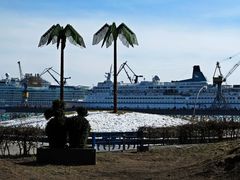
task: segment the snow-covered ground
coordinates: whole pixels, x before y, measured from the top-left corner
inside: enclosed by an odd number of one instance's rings
[[[178,118],[167,116],[152,114],[140,113],[134,112],[130,112],[118,114],[114,114],[106,111],[92,111],[94,112],[89,112],[89,114],[86,118],[88,119],[91,126],[91,131],[96,132],[126,132],[135,131],[140,127],[144,126],[159,127],[174,126],[189,123],[189,121]],[[45,119],[43,115],[40,116],[36,116],[29,118],[24,118],[0,122],[0,126],[17,126],[21,125],[32,126],[37,126],[45,129],[46,123],[49,121],[45,120]]]

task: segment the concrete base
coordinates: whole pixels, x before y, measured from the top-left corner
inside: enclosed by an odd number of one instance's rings
[[[37,162],[40,163],[60,164],[67,164],[86,165],[96,165],[96,150],[87,148],[86,149],[78,148],[68,148],[54,149],[47,147],[42,147],[37,149]]]
[[[149,151],[149,146],[137,146],[137,152],[145,152]]]

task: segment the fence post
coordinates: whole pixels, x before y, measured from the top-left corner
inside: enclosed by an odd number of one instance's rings
[[[92,148],[95,148],[96,142],[96,133],[92,132]]]
[[[143,149],[143,130],[139,131],[138,131],[137,137],[138,136],[139,145],[137,146],[137,150],[140,151]]]
[[[125,137],[126,137],[125,133],[123,133],[123,151],[125,151]]]
[[[137,151],[140,152],[144,152],[149,151],[149,143],[148,146],[144,146],[144,137],[146,133],[147,135],[148,131],[140,130],[142,131],[138,131],[138,138],[140,142],[138,148],[137,146]],[[148,138],[149,140],[149,137]]]
[[[27,149],[27,137],[25,134],[23,137],[23,154],[26,155],[28,154]]]
[[[108,149],[110,152],[111,148],[110,150],[110,145],[112,141],[112,137],[111,133],[108,133],[109,137],[108,135]]]

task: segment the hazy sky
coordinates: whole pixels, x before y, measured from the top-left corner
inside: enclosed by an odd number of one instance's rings
[[[151,80],[154,75],[158,75],[162,81],[180,80],[191,77],[193,65],[200,65],[203,72],[211,84],[216,61],[220,61],[224,76],[240,59],[240,55],[229,60],[221,61],[240,52],[240,1],[236,0],[116,0],[7,0],[0,0],[0,18],[1,22],[0,35],[0,62],[1,60],[0,73],[1,77],[5,77],[6,71],[13,77],[19,76],[17,61],[21,60],[22,68],[24,73],[40,73],[47,67],[52,67],[59,72],[60,56],[60,51],[56,49],[56,45],[51,45],[40,48],[37,47],[41,36],[54,24],[58,23],[62,25],[71,24],[83,37],[87,48],[83,49],[68,43],[65,49],[65,76],[71,76],[71,80],[67,83],[71,85],[96,85],[97,82],[105,80],[104,73],[109,71],[110,66],[113,62],[113,46],[106,48],[101,48],[100,44],[92,46],[92,42],[93,34],[97,31],[106,23],[110,24],[115,21],[118,25],[123,22],[134,31],[138,38],[139,46],[132,48],[128,48],[122,45],[121,41],[118,41],[118,65],[128,60],[128,65],[138,74],[143,75],[147,80]],[[239,84],[240,66],[227,80],[228,84]],[[42,77],[52,82],[54,81],[47,73]],[[126,76],[123,72],[118,79],[126,81]]]

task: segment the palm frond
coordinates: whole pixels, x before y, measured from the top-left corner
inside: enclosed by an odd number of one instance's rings
[[[75,45],[79,45],[81,47],[86,48],[84,41],[80,34],[70,25],[68,24],[65,28],[65,35],[69,41],[71,43]]]
[[[56,39],[57,46],[57,50],[58,49],[61,41],[64,41],[63,44],[62,48],[64,49],[66,44],[66,37],[63,37],[61,34],[63,33],[61,32],[62,33],[58,36],[54,36],[54,39]],[[52,41],[52,44],[56,43]]]
[[[52,39],[52,44],[53,44],[57,43],[58,39],[57,35],[56,37],[55,35]],[[49,41],[49,43],[50,43],[50,42]]]
[[[120,29],[119,30],[119,38],[125,46],[129,47],[130,44],[133,48],[133,44],[131,40],[131,33],[130,35],[129,31],[125,30],[127,29],[123,27]]]
[[[94,34],[93,39],[92,45],[96,45],[97,44],[105,38],[108,31],[110,27],[107,23]]]
[[[127,37],[122,34],[119,34],[119,38],[123,44],[124,45],[127,47],[129,47],[129,43],[127,39],[125,38]],[[132,45],[131,44],[131,46],[132,46]]]
[[[49,30],[42,35],[39,42],[38,47],[40,47],[46,44],[47,44],[48,41],[50,36],[51,32],[55,29],[56,25],[53,25]]]
[[[38,47],[42,47],[41,46],[50,44],[52,41],[52,45],[53,44],[57,43],[57,48],[59,47],[60,39],[61,39],[60,35],[61,37],[61,32],[63,28],[58,24],[56,25],[54,25],[45,33],[44,34],[40,39],[40,41]]]
[[[114,39],[113,36],[112,32],[108,38],[107,37],[106,44],[106,48],[110,47],[111,46]]]
[[[105,42],[106,44],[107,49],[111,44],[111,40],[113,40],[113,37],[111,37],[112,33],[111,28],[109,28],[105,35],[103,40],[101,48],[102,47],[104,46]],[[107,44],[106,42],[108,42]]]
[[[122,42],[125,46],[129,47],[130,44],[133,48],[135,43],[135,45],[138,45],[137,37],[136,37],[135,33],[133,33],[123,22],[118,28],[119,37]]]
[[[63,31],[63,27],[58,24],[57,24],[53,30],[51,31],[48,41],[46,45],[50,44],[52,41],[52,44],[56,44],[55,43],[57,44],[57,49],[59,48],[60,42],[63,38],[62,35]]]
[[[94,34],[93,41],[93,45],[97,44],[102,40],[103,40],[102,44],[102,48],[106,42],[106,44],[107,49],[111,45],[114,40],[117,40],[117,37],[119,37],[123,44],[128,47],[129,47],[130,44],[133,48],[135,46],[133,45],[138,45],[137,37],[136,36],[133,32],[132,30],[131,30],[123,23],[119,26],[116,28],[116,24],[114,23],[110,26],[107,24],[104,25],[98,32]]]

